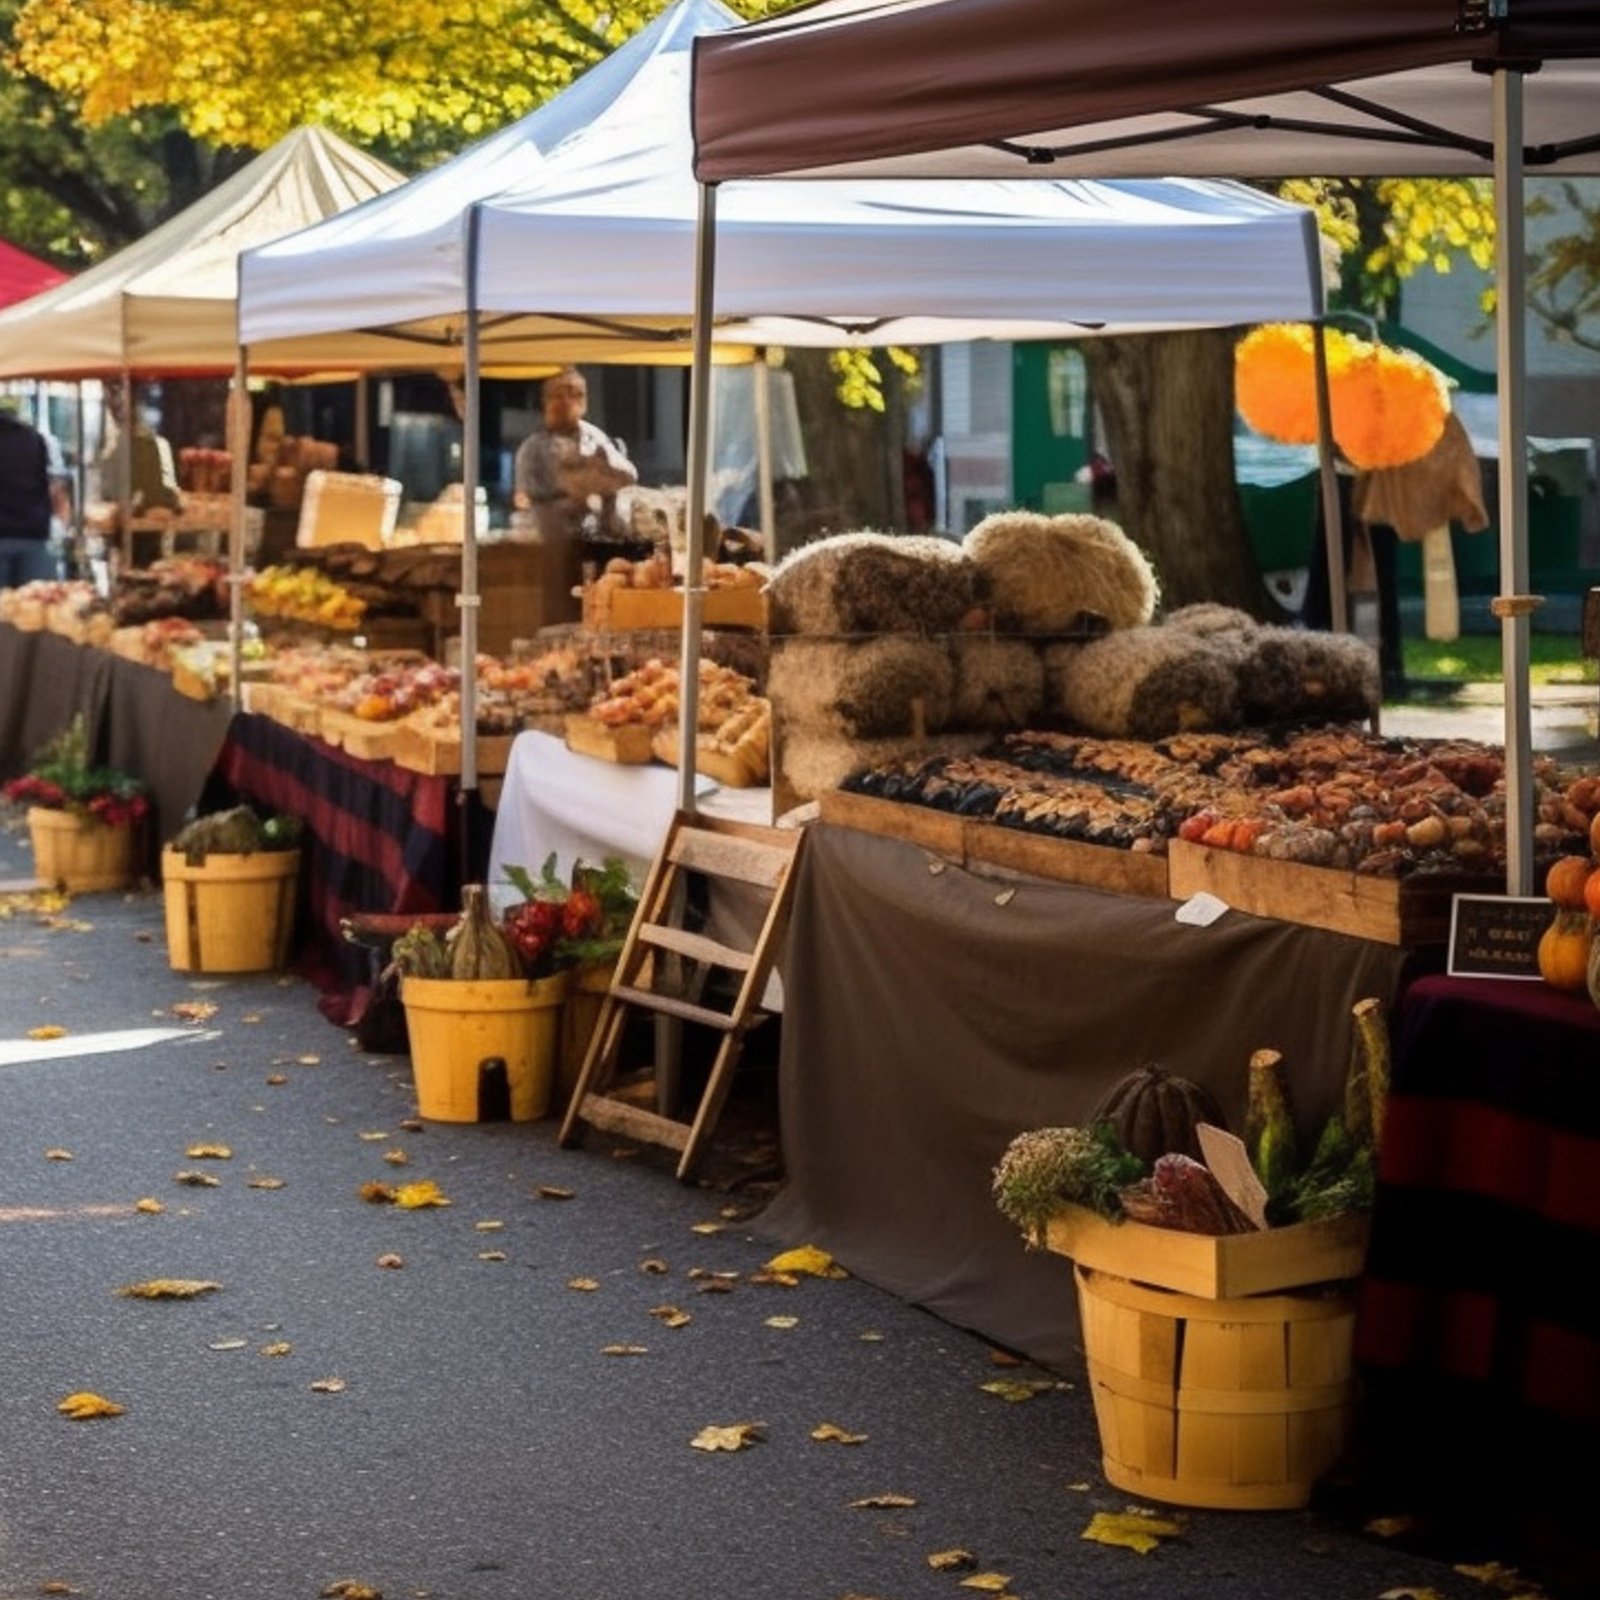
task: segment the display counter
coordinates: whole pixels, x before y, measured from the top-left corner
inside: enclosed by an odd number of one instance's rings
[[[465,798],[455,778],[415,773],[388,761],[365,761],[259,715],[241,714],[231,721],[204,798],[208,810],[244,802],[263,812],[283,812],[300,818],[304,828],[304,912],[296,943],[298,970],[330,992],[324,1013],[343,1024],[358,1007],[371,977],[367,952],[347,943],[340,934],[341,920],[354,913],[427,913],[458,910],[463,874],[480,872],[491,827],[475,795]]]
[[[1210,1087],[1235,1130],[1241,1128],[1249,1054],[1267,1045],[1283,1052],[1301,1128],[1312,1132],[1339,1101],[1351,1047],[1350,1007],[1369,994],[1392,1002],[1407,958],[1398,948],[1231,911],[1209,929],[1178,924],[1173,903],[1024,878],[980,876],[899,841],[820,823],[811,827],[798,869],[785,963],[779,1106],[787,1185],[757,1223],[766,1236],[826,1248],[854,1273],[1006,1346],[1072,1372],[1082,1369],[1071,1271],[1061,1258],[1028,1248],[991,1199],[992,1171],[1013,1136],[1030,1128],[1081,1123],[1104,1090],[1129,1070],[1151,1061]]]
[[[161,844],[176,833],[199,800],[233,714],[227,701],[198,702],[173,693],[169,675],[98,648],[76,644],[50,631],[28,632],[0,623],[0,777],[24,772],[36,751],[82,711],[94,760],[133,774],[149,786],[152,814],[145,832],[146,870],[156,871]]]
[[[1452,1515],[1499,1517],[1515,1509],[1531,1538],[1577,1536],[1592,1521],[1585,1461],[1600,1424],[1600,1318],[1593,1286],[1600,1277],[1600,1094],[1593,1071],[1600,1054],[1600,1014],[1584,995],[1562,994],[1541,983],[1434,976],[1411,985],[1401,1007],[1368,1264],[1358,1303],[1355,1351],[1367,1398],[1360,1419],[1362,1473],[1403,1492],[1407,1508],[1446,1507]],[[1591,1539],[1590,1583],[1600,1581]]]

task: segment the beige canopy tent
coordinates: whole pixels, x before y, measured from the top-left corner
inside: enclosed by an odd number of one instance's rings
[[[1526,458],[1523,174],[1600,172],[1600,10],[1589,0],[1200,0],[1176,8],[1165,0],[1050,0],[822,0],[763,22],[696,42],[692,113],[703,213],[714,233],[715,185],[734,178],[792,176],[1125,175],[1488,175],[1494,177],[1497,235],[1501,594],[1496,600],[1505,657],[1508,887],[1528,894],[1533,880],[1529,640],[1527,464]]]

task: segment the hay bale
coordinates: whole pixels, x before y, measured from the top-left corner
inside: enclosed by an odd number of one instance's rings
[[[1200,634],[1158,626],[1121,630],[1086,644],[1056,644],[1046,649],[1047,708],[1066,722],[1103,737],[1160,738],[1182,731],[1230,729],[1239,725],[1235,673],[1226,655]]]
[[[1238,669],[1240,710],[1247,721],[1272,723],[1308,720],[1361,720],[1375,715],[1382,697],[1378,655],[1356,635],[1270,626],[1258,628]]]
[[[978,633],[952,635],[949,644],[954,676],[950,723],[955,728],[1007,731],[1028,727],[1043,707],[1045,694],[1044,662],[1037,646],[1027,640],[1002,638]]]
[[[788,554],[774,569],[767,585],[770,633],[776,635],[845,636],[879,634],[943,634],[953,630],[981,603],[980,575],[957,542],[932,536],[901,536],[865,531],[819,539]]]
[[[983,576],[998,627],[1025,632],[1062,634],[1082,627],[1084,617],[1101,619],[1113,629],[1144,625],[1153,616],[1159,592],[1154,571],[1147,557],[1116,524],[1090,514],[1074,513],[1051,517],[1028,511],[1006,511],[987,517],[967,534],[962,545]]]
[[[1258,633],[1262,625],[1248,613],[1238,608],[1212,602],[1197,602],[1166,613],[1161,624],[1168,628],[1182,629],[1211,638],[1239,636],[1248,637]]]
[[[894,738],[862,741],[846,739],[833,734],[785,730],[778,744],[779,777],[776,787],[802,801],[814,800],[822,793],[839,788],[846,778],[854,774],[899,761],[918,760],[938,754],[969,754],[983,746],[989,736],[972,733],[946,733],[930,739]]]
[[[950,721],[954,674],[950,653],[942,642],[896,634],[850,642],[792,636],[772,641],[767,691],[784,726],[856,740],[909,735],[916,725],[914,703],[921,701],[921,724],[927,733],[942,730]]]

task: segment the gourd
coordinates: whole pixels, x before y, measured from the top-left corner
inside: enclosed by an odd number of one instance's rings
[[[462,917],[446,936],[450,954],[450,976],[456,980],[503,980],[520,976],[520,963],[510,944],[491,917],[486,887],[480,884],[468,884],[462,890]]]
[[[1539,973],[1546,982],[1557,989],[1581,991],[1586,987],[1590,960],[1591,928],[1589,918],[1581,911],[1557,909],[1555,916],[1541,937],[1536,952]]]
[[[1163,1155],[1176,1152],[1198,1159],[1201,1154],[1196,1128],[1201,1121],[1225,1128],[1226,1122],[1215,1098],[1203,1085],[1168,1072],[1156,1064],[1147,1064],[1131,1072],[1111,1086],[1088,1116],[1088,1124],[1109,1123],[1124,1146],[1144,1163],[1151,1166]]]
[[[1566,855],[1556,858],[1547,871],[1544,892],[1558,908],[1566,910],[1584,910],[1586,885],[1594,869],[1592,861],[1587,856]]]
[[[1267,1193],[1269,1206],[1284,1200],[1293,1184],[1298,1165],[1295,1129],[1281,1053],[1265,1047],[1254,1052],[1249,1061],[1244,1144],[1255,1171]]]

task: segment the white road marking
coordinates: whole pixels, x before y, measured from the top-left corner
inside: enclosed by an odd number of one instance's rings
[[[209,1041],[223,1037],[220,1030],[197,1030],[193,1028],[159,1028],[154,1027],[88,1034],[71,1034],[48,1040],[0,1040],[0,1067],[40,1061],[70,1059],[85,1055],[135,1050],[157,1044],[181,1041]]]

